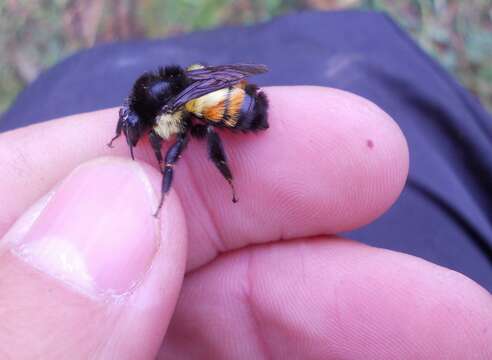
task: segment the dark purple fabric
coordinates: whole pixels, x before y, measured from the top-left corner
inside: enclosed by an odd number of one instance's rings
[[[331,86],[354,92],[375,102],[396,120],[407,137],[410,148],[411,162],[409,181],[401,197],[390,211],[374,223],[348,235],[369,244],[413,254],[463,273],[492,291],[492,158],[492,118],[479,103],[423,52],[386,16],[375,13],[350,11],[346,12],[307,12],[276,19],[271,22],[250,27],[230,27],[163,40],[129,42],[95,47],[72,56],[43,74],[21,94],[0,123],[1,131],[61,116],[119,105],[127,94],[133,81],[140,73],[163,64],[205,62],[209,64],[244,63],[265,63],[272,71],[254,80],[261,85],[280,85],[307,84]]]

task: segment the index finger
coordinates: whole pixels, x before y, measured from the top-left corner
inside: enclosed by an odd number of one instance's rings
[[[220,132],[227,153],[240,201],[236,205],[231,202],[229,188],[214,166],[207,160],[203,142],[192,141],[175,169],[174,188],[181,199],[188,221],[190,241],[189,267],[193,268],[207,262],[220,252],[248,245],[288,238],[303,237],[347,231],[371,222],[386,210],[395,200],[403,187],[408,172],[408,152],[405,140],[400,130],[391,118],[376,106],[363,98],[338,90],[314,87],[279,87],[265,89],[270,101],[269,130],[256,134],[235,134],[225,131]],[[105,145],[113,135],[117,117],[116,109],[111,109],[64,118],[2,134],[0,138],[0,151],[1,175],[0,196],[5,203],[0,219],[0,231],[4,232],[25,209],[80,163],[89,159],[108,154],[129,156],[124,138],[120,140],[114,149],[108,149]],[[137,146],[136,158],[156,164],[146,139]]]

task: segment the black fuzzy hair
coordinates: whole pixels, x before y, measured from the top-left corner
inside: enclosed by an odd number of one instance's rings
[[[256,101],[256,105],[254,108],[254,117],[252,123],[252,129],[257,130],[264,130],[269,128],[268,119],[268,109],[269,105],[267,97],[264,92],[261,91],[257,93]]]
[[[158,113],[170,98],[176,95],[184,89],[187,85],[187,79],[184,71],[180,66],[173,65],[160,68],[153,72],[147,72],[140,76],[135,82],[129,100],[130,107],[144,120],[150,122],[156,117]]]
[[[246,93],[255,99],[255,104],[252,110],[252,114],[248,116],[248,120],[242,125],[244,130],[251,130],[255,131],[260,130],[264,130],[269,128],[268,119],[268,107],[269,105],[267,97],[262,91],[258,91],[258,86],[254,84],[248,84],[245,89]]]

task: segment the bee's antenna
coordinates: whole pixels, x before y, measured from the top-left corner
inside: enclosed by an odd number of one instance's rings
[[[121,135],[123,128],[123,120],[121,115],[121,111],[120,110],[120,114],[116,129],[115,134],[115,135],[110,141],[107,145],[108,147],[113,148],[113,142]]]
[[[107,145],[109,148],[113,148],[113,146],[114,148],[113,143],[121,134],[118,134],[114,136]]]

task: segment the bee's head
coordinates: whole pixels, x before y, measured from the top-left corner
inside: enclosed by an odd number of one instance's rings
[[[141,120],[137,114],[129,108],[126,103],[119,111],[119,119],[118,126],[121,126],[121,129],[125,135],[130,151],[132,158],[134,158],[133,151],[133,147],[135,147],[138,141],[142,135],[144,130],[143,124]]]

